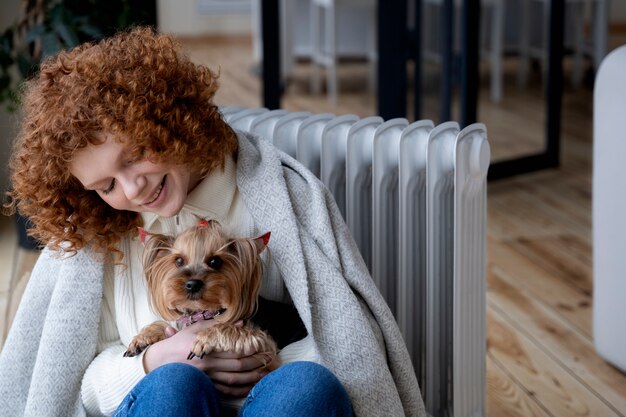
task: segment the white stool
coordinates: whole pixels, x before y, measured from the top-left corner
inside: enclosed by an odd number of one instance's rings
[[[591,55],[593,67],[597,69],[606,52],[606,33],[607,21],[606,0],[565,0],[565,44],[573,50],[574,56],[572,75],[572,83],[575,87],[580,85],[583,77],[582,64],[583,54],[588,51],[590,42]],[[546,0],[521,0],[520,29],[520,64],[518,70],[518,84],[522,87],[526,86],[528,78],[530,57],[538,59],[543,63],[542,70],[546,72],[548,32],[550,2]],[[540,40],[538,45],[531,45],[530,35],[536,26],[536,19],[531,8],[538,5],[541,7],[542,18]],[[586,42],[584,35],[585,18],[591,11],[593,16],[590,21],[593,28],[590,39]]]
[[[337,8],[346,6],[367,8],[370,17],[371,27],[367,32],[367,58],[370,66],[369,87],[372,93],[375,89],[377,53],[376,44],[376,0],[311,0],[310,8],[311,30],[311,58],[312,66],[311,89],[314,94],[319,94],[321,90],[320,75],[319,67],[324,67],[326,71],[327,94],[333,104],[337,103],[338,88],[337,65]],[[324,43],[322,44],[322,34],[324,34]]]

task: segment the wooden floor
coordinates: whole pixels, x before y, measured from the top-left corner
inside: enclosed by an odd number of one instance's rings
[[[591,189],[592,119],[592,93],[589,88],[572,89],[566,77],[562,125],[562,167],[490,183],[488,187],[487,402],[488,416],[626,416],[626,376],[595,355],[592,337],[592,292]],[[488,100],[488,91],[482,86],[478,120],[486,124],[495,159],[505,158],[541,149],[544,135],[542,88],[532,79],[527,90],[520,90],[515,83],[514,61],[508,58],[504,100],[496,106]],[[217,96],[218,104],[251,107],[260,106],[260,85],[256,77],[248,39],[186,39],[184,44],[195,61],[214,67],[221,66],[222,89]],[[362,92],[366,89],[366,72],[362,65],[350,62],[340,73],[342,93],[336,106],[330,105],[325,96],[315,97],[308,92],[308,65],[298,64],[283,99],[282,107],[292,111],[332,112],[338,115],[352,113],[362,117],[376,115],[374,98]]]

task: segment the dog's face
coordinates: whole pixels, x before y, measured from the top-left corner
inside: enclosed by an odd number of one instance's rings
[[[206,310],[213,311],[226,309],[217,319],[223,322],[233,322],[251,317],[255,311],[261,276],[261,264],[259,256],[267,244],[268,234],[255,238],[232,239],[226,236],[218,223],[201,221],[199,225],[189,228],[175,238],[153,233],[145,243],[144,266],[153,308],[166,320],[175,320],[184,315]]]

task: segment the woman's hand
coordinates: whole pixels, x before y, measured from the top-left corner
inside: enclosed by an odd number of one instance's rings
[[[150,372],[158,367],[167,363],[178,362],[186,363],[194,366],[206,373],[212,380],[219,391],[228,396],[241,397],[247,395],[250,390],[266,373],[262,359],[252,356],[258,352],[228,352],[212,353],[201,358],[195,357],[191,361],[187,359],[198,332],[218,323],[213,320],[205,320],[193,324],[179,331],[171,327],[165,330],[169,337],[149,347],[144,353],[143,362],[146,373]]]
[[[235,397],[242,397],[247,395],[252,388],[261,378],[267,374],[263,363],[257,358],[247,352],[243,355],[231,352],[223,352],[209,355],[208,357],[212,363],[211,370],[206,372],[213,382],[217,390],[228,396]],[[206,356],[201,360],[207,360]]]

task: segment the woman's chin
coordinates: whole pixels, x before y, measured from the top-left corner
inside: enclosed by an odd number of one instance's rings
[[[177,215],[182,207],[180,208],[166,208],[158,210],[153,211],[153,212],[161,217],[173,217]]]

